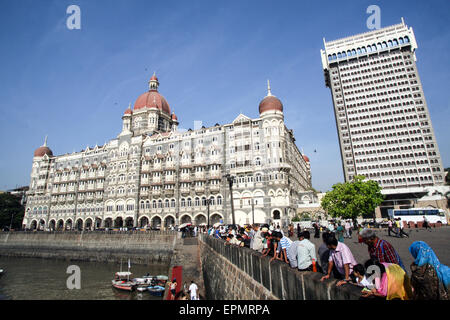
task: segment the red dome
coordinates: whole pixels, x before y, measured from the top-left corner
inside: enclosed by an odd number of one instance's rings
[[[283,112],[283,106],[280,100],[274,96],[269,95],[264,98],[259,105],[259,112],[260,114],[267,111],[274,110]]]
[[[150,80],[154,80],[158,81],[158,79],[154,73],[151,78],[150,79]]]
[[[134,110],[138,110],[146,107],[149,108],[156,108],[170,115],[171,114],[169,105],[165,98],[161,95],[155,90],[151,90],[147,92],[138,97],[134,105]]]
[[[124,116],[126,114],[130,114],[131,115],[132,114],[132,110],[129,108],[127,108],[124,113]]]
[[[303,159],[307,162],[310,162],[309,158],[305,155],[303,155]]]
[[[49,156],[53,156],[53,154],[51,150],[46,146],[42,146],[37,149],[36,149],[34,153],[34,157],[41,157],[45,155],[46,153]]]

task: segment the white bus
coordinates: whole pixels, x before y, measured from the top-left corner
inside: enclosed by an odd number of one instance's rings
[[[429,223],[435,223],[440,222],[443,224],[447,224],[447,218],[444,210],[440,209],[428,208],[411,208],[409,209],[388,209],[388,213],[389,217],[394,219],[399,218],[403,221],[410,222],[410,221],[415,223],[424,221],[424,215]]]

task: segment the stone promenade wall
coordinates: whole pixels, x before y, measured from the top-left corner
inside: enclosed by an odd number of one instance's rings
[[[174,241],[176,237],[176,232],[150,231],[144,232],[136,231],[132,232],[127,232],[10,232],[0,232],[0,256],[27,257],[33,257],[85,261],[111,262],[115,262],[121,259],[131,258],[134,263],[140,264],[163,263],[169,263],[173,252]]]
[[[280,261],[269,262],[270,257],[264,257],[259,253],[251,249],[229,245],[225,245],[223,240],[215,239],[202,234],[199,238],[201,266],[207,299],[217,300],[242,299],[271,299],[294,300],[358,300],[361,295],[361,288],[351,285],[345,285],[341,287],[336,287],[336,280],[328,280],[322,283],[320,279],[323,274],[311,272],[301,272]]]

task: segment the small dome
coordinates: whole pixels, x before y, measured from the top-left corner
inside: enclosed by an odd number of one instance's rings
[[[155,74],[155,72],[150,79],[150,80],[154,80],[158,81],[158,79]]]
[[[49,156],[53,156],[53,154],[51,150],[46,146],[42,146],[38,148],[34,151],[34,157],[41,157],[45,155],[46,153]]]
[[[271,96],[266,96],[261,102],[259,105],[259,112],[260,114],[264,112],[273,110],[283,112],[283,106],[280,100],[274,96],[270,95]]]
[[[303,155],[303,159],[307,162],[310,162],[309,158],[305,155]]]
[[[124,115],[130,114],[131,115],[132,114],[132,110],[129,108],[127,108],[124,113]]]
[[[177,117],[173,112],[171,117],[172,119],[173,120],[178,121]]]

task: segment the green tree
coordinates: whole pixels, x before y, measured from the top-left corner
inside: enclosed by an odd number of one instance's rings
[[[377,206],[383,202],[384,197],[381,193],[381,188],[376,181],[370,180],[365,180],[365,176],[358,175],[350,182],[342,183],[338,183],[332,186],[332,190],[326,193],[321,202],[322,208],[326,210],[331,216],[346,219],[351,219],[353,220],[360,216],[365,218],[374,217],[374,211]]]
[[[11,222],[12,215],[14,214],[12,224],[12,229],[20,229],[24,215],[24,207],[20,204],[21,199],[19,197],[6,193],[2,193],[0,196],[0,228],[9,227]]]

